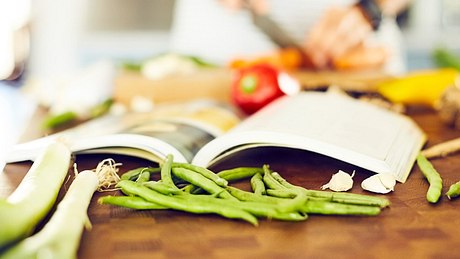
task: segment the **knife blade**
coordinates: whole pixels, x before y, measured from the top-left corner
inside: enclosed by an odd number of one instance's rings
[[[251,10],[252,19],[254,24],[266,35],[280,48],[295,48],[303,51],[300,45],[289,35],[272,19],[267,15],[262,15],[258,14]]]
[[[310,59],[308,54],[304,51],[303,47],[299,44],[282,28],[267,14],[259,14],[246,2],[246,8],[250,11],[252,18],[253,24],[257,26],[263,33],[269,37],[272,42],[276,44],[279,48],[284,49],[289,48],[296,49],[302,56],[302,61],[303,67],[308,67],[313,68],[313,64]]]

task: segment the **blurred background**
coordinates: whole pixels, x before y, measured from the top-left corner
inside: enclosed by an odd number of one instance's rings
[[[113,62],[128,61],[136,62],[169,51],[170,35],[174,12],[175,0],[67,0],[63,1],[45,0],[16,0],[0,2],[0,144],[2,155],[6,152],[8,146],[17,141],[35,108],[37,100],[21,93],[26,84],[33,84],[35,78],[40,78],[41,89],[38,95],[42,95],[41,101],[52,98],[63,84],[69,84],[69,78],[78,78],[74,84],[80,85],[96,81],[99,85],[107,84],[114,72]],[[401,38],[407,70],[411,71],[433,67],[432,52],[435,47],[443,46],[456,52],[460,52],[460,0],[414,0],[408,10],[398,17],[398,23],[402,31]],[[103,90],[95,96],[103,96],[108,94]],[[57,75],[63,80],[55,80]],[[45,81],[52,77],[54,81]]]
[[[1,1],[2,22],[0,29],[1,41],[0,50],[2,63],[0,73],[0,78],[4,79],[15,76],[22,71],[24,62],[28,60],[31,73],[48,73],[44,71],[49,69],[53,73],[60,72],[55,69],[65,70],[85,65],[100,59],[143,59],[158,53],[168,52],[169,32],[171,27],[175,0],[102,0],[84,1],[68,0],[59,2],[48,0]],[[402,31],[409,69],[431,66],[429,54],[433,47],[441,44],[458,49],[460,39],[456,36],[460,27],[460,2],[455,0],[414,0],[409,8],[399,20]],[[51,53],[62,55],[58,59],[52,58]],[[63,21],[56,24],[56,20]],[[28,41],[31,36],[31,45]]]

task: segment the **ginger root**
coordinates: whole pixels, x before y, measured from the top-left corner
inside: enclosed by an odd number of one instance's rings
[[[448,141],[437,144],[422,151],[422,154],[428,159],[433,158],[444,157],[446,156],[454,153],[460,151],[460,137]]]

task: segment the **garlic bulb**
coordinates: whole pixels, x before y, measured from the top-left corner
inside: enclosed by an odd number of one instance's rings
[[[353,170],[353,174],[351,175],[341,170],[339,170],[336,174],[332,175],[332,176],[329,182],[321,187],[322,190],[329,189],[336,192],[347,191],[351,189],[353,185],[353,177],[355,172]]]
[[[381,174],[376,174],[366,179],[361,183],[361,187],[365,190],[372,192],[384,194],[394,191],[394,186],[396,185],[396,181],[394,176],[393,175],[380,173]]]

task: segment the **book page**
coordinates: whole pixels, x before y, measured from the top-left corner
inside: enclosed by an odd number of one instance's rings
[[[303,136],[320,141],[328,143],[383,160],[388,154],[389,149],[404,126],[411,123],[408,119],[370,104],[334,93],[325,93],[313,92],[306,95],[299,95],[279,102],[236,127],[233,132],[253,130],[284,133]],[[288,106],[284,102],[289,102]]]
[[[303,149],[320,153],[351,163],[376,172],[393,173],[400,181],[404,181],[415,159],[414,153],[421,148],[425,140],[424,134],[411,119],[406,116],[392,112],[368,103],[354,99],[346,95],[337,93],[304,92],[294,96],[281,98],[246,120],[229,132],[230,137],[225,136],[212,142],[201,151],[194,160],[199,163],[205,163],[214,160],[216,156],[234,147],[251,143],[269,143]],[[209,159],[204,158],[209,155],[214,157]]]
[[[33,141],[16,145],[8,155],[7,162],[13,162],[27,160],[32,160],[41,148],[53,141],[58,140],[67,143],[72,151],[78,153],[84,152],[97,153],[115,153],[121,150],[124,155],[128,152],[135,156],[142,155],[142,157],[163,158],[169,153],[174,154],[178,161],[185,162],[191,161],[195,154],[206,144],[237,124],[240,120],[231,110],[219,103],[204,100],[184,104],[166,105],[158,107],[151,112],[141,113],[131,113],[120,115],[109,115],[89,121],[71,129]],[[151,152],[152,156],[146,155],[145,152]],[[141,149],[142,151],[133,151],[133,149]]]

